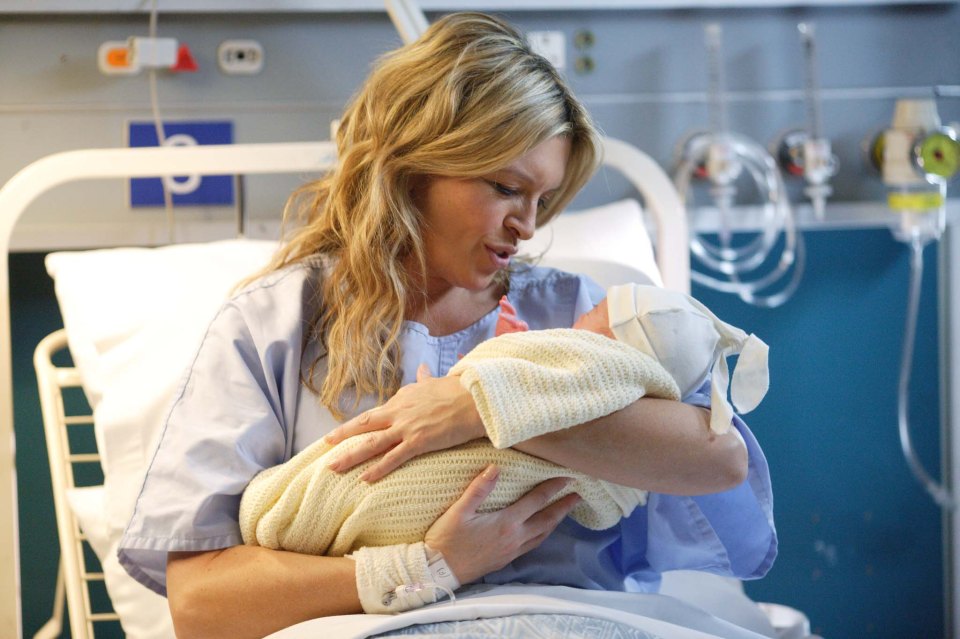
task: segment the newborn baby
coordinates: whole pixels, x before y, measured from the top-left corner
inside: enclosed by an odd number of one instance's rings
[[[711,428],[721,433],[729,428],[732,410],[726,400],[726,355],[742,351],[734,380],[734,401],[742,412],[753,408],[766,391],[766,345],[757,338],[725,324],[689,296],[649,286],[629,285],[610,288],[607,299],[577,320],[574,328],[528,331],[506,298],[502,298],[497,336],[480,344],[450,370],[472,394],[489,437],[416,457],[372,485],[358,479],[375,459],[340,474],[327,468],[328,462],[362,441],[360,437],[348,439],[333,447],[320,439],[287,462],[256,475],[244,493],[239,514],[244,543],[305,553],[341,556],[364,546],[382,546],[420,541],[431,524],[457,499],[472,479],[492,462],[501,468],[498,484],[479,511],[490,512],[502,509],[546,479],[562,476],[574,479],[554,500],[575,491],[583,498],[570,514],[579,523],[591,529],[607,529],[646,501],[646,492],[602,481],[509,448],[520,441],[595,419],[620,409],[646,395],[677,400],[700,387],[714,367]]]

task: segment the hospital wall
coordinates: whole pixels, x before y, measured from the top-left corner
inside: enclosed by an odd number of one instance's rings
[[[678,141],[709,124],[703,25],[712,20],[723,24],[731,128],[766,144],[787,128],[804,125],[802,59],[795,24],[807,19],[817,26],[824,127],[841,161],[832,202],[843,208],[866,203],[876,215],[839,227],[818,224],[805,229],[809,265],[796,295],[779,309],[756,309],[734,298],[696,287],[694,292],[726,320],[755,332],[771,345],[771,393],[748,420],[766,451],[774,482],[781,555],[767,578],[746,585],[753,598],[800,607],[824,637],[944,637],[941,514],[910,475],[898,449],[896,391],[908,272],[907,250],[892,239],[881,218],[884,187],[863,161],[861,143],[890,122],[895,97],[920,95],[932,85],[960,85],[960,5],[950,4],[706,10],[512,12],[504,15],[525,29],[561,30],[567,37],[567,76],[606,133],[639,145],[670,171]],[[236,142],[292,141],[328,138],[328,128],[377,55],[400,42],[385,14],[228,14],[160,16],[160,33],[188,43],[200,66],[198,73],[161,76],[158,89],[162,114],[169,119],[232,120]],[[61,323],[41,258],[50,250],[124,241],[162,241],[163,215],[159,210],[130,210],[124,182],[60,187],[34,204],[15,232],[11,274],[25,636],[32,635],[51,611],[56,567],[53,511],[30,356],[38,339]],[[150,119],[146,76],[106,77],[95,69],[98,44],[147,32],[145,15],[5,15],[0,12],[0,182],[36,158],[65,149],[126,146],[126,122]],[[940,461],[937,248],[927,249],[911,402],[916,443],[923,462],[936,469]],[[269,234],[294,178],[249,179],[246,197],[254,234]],[[229,38],[255,38],[265,47],[265,70],[256,76],[227,76],[216,70],[215,47]],[[232,208],[189,208],[178,215],[183,224],[230,234]],[[576,205],[583,206],[627,191],[619,181],[602,176]],[[940,99],[943,121],[960,121],[960,99]],[[593,33],[595,44],[581,52],[572,46],[573,35],[584,28]],[[591,73],[572,69],[576,57],[587,55],[596,63]],[[799,183],[790,184],[794,201],[802,201]]]

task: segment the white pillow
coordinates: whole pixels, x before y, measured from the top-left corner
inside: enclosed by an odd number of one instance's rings
[[[105,515],[106,508],[105,491],[104,486],[86,486],[66,490],[66,495],[69,506],[74,515],[81,530],[87,538],[101,564],[109,551],[110,544]]]
[[[541,264],[588,275],[603,287],[631,282],[664,285],[655,259],[651,241],[644,223],[641,207],[635,199],[626,199],[613,203],[577,212],[564,212],[536,232],[532,239],[521,243],[521,251],[532,256],[543,254]]]
[[[158,625],[157,616],[167,615],[165,601],[128,577],[115,558],[116,546],[130,517],[164,419],[177,384],[210,321],[234,287],[242,279],[264,266],[277,247],[275,242],[234,240],[202,244],[179,245],[154,249],[128,248],[50,254],[46,260],[47,271],[55,281],[55,289],[75,366],[79,369],[85,392],[94,411],[95,431],[105,478],[103,490],[98,497],[100,516],[93,514],[98,504],[77,494],[70,499],[82,528],[99,553],[109,549],[102,559],[108,591],[128,637],[170,636],[168,623]]]

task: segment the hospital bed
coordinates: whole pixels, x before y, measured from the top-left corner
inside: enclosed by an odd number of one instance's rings
[[[206,325],[234,283],[265,263],[276,244],[269,241],[231,239],[213,242],[148,248],[122,248],[50,254],[47,260],[66,327],[42,340],[35,357],[52,481],[61,558],[54,615],[36,637],[59,636],[66,599],[72,637],[93,637],[98,623],[119,618],[128,637],[172,637],[165,600],[132,581],[117,563],[114,550],[132,507],[160,425],[160,416],[181,371]],[[276,639],[362,636],[428,621],[529,612],[577,611],[587,617],[617,620],[638,629],[638,636],[705,637],[809,636],[809,626],[802,615],[785,607],[757,605],[745,597],[739,583],[726,579],[678,574],[666,576],[663,595],[588,592],[559,587],[496,587],[396,617],[357,615],[310,621],[277,633]],[[605,166],[622,173],[641,195],[645,206],[632,199],[561,215],[525,247],[532,255],[544,251],[543,263],[590,275],[602,285],[644,279],[678,290],[689,290],[689,262],[685,214],[670,180],[650,157],[624,142],[606,139]],[[244,175],[276,173],[318,174],[335,162],[334,147],[328,142],[74,151],[43,158],[14,176],[0,192],[0,249],[6,254],[13,226],[35,198],[55,185],[78,180],[194,174]],[[0,443],[8,441],[13,433],[11,404],[12,386],[9,355],[0,364]],[[0,264],[0,353],[10,353],[7,261]],[[16,527],[1,536],[0,570],[6,584],[16,583]],[[70,388],[81,388],[96,414],[71,414],[62,397]],[[114,612],[94,612],[90,595],[91,584],[105,580]],[[78,487],[76,467],[90,464],[102,466],[103,484]],[[0,448],[0,494],[15,486],[10,451]],[[97,450],[74,450],[81,429],[92,431]],[[0,501],[6,521],[15,521],[16,504]],[[54,364],[56,354],[69,348],[72,364]],[[646,228],[656,229],[652,243]]]

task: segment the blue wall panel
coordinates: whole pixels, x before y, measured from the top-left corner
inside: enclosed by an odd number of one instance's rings
[[[898,440],[896,399],[909,267],[908,251],[885,230],[806,232],[809,266],[795,297],[778,309],[756,309],[735,298],[696,287],[693,293],[710,306],[720,317],[760,336],[770,345],[771,388],[759,409],[745,417],[767,453],[774,485],[775,514],[780,540],[780,555],[767,579],[748,583],[747,592],[756,599],[784,603],[806,611],[816,631],[827,637],[942,637],[943,633],[942,551],[939,510],[909,473]],[[915,444],[923,461],[934,472],[938,472],[939,423],[936,280],[936,246],[927,249],[910,403]]]

